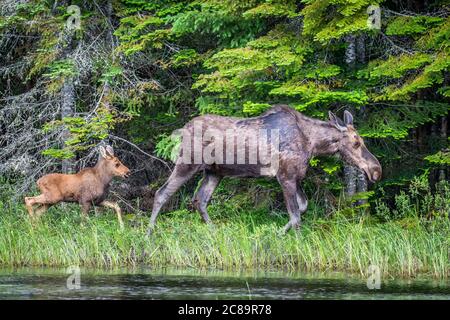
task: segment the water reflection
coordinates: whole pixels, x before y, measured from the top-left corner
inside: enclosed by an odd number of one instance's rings
[[[68,276],[65,269],[52,269],[23,268],[19,269],[0,269],[0,299],[450,299],[450,285],[448,280],[435,280],[424,278],[408,280],[382,279],[381,290],[369,290],[366,285],[366,279],[356,276],[343,273],[328,273],[324,274],[271,272],[267,271],[251,272],[230,272],[215,270],[174,269],[154,270],[141,268],[131,269],[120,269],[112,271],[85,269],[81,269],[81,288],[77,290],[67,290],[66,283]]]

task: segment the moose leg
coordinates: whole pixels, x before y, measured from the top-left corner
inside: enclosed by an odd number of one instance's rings
[[[289,214],[290,218],[289,222],[284,226],[283,232],[286,233],[292,227],[296,229],[300,226],[300,211],[298,198],[300,197],[297,191],[297,184],[296,180],[287,180],[279,179],[280,184],[282,188],[286,206],[287,210]]]
[[[35,210],[35,213],[38,218],[44,213],[47,211],[50,206],[50,204],[43,204]]]
[[[79,203],[80,203],[82,213],[83,217],[83,221],[87,220],[89,217],[88,218],[88,213],[91,208],[92,204],[90,201],[81,200]]]
[[[307,209],[308,202],[305,194],[301,187],[297,187],[297,198],[296,198],[299,210],[299,217],[301,221],[301,214],[303,214]],[[301,222],[300,220],[299,222]]]
[[[53,204],[53,201],[49,201],[49,199],[44,195],[46,194],[41,194],[41,195],[34,197],[25,197],[25,203],[29,214],[32,219],[34,218],[35,214],[35,213],[39,216],[41,214],[47,209],[50,204]],[[33,206],[35,205],[41,205],[44,207],[38,208],[35,212]]]
[[[177,164],[174,169],[174,170],[167,181],[155,194],[152,212],[149,225],[148,234],[150,234],[156,222],[156,219],[160,211],[163,206],[176,191],[196,173],[198,172],[199,166],[197,165],[193,165]]]
[[[25,197],[24,199],[27,210],[29,214],[30,218],[33,218],[34,214],[33,206],[34,202],[34,197]]]
[[[120,206],[115,202],[108,201],[104,201],[100,203],[100,205],[107,208],[114,209],[117,215],[118,220],[120,227],[121,230],[125,229],[124,228],[124,224],[122,219],[121,210]]]
[[[223,177],[210,173],[206,173],[201,183],[200,187],[195,194],[192,200],[193,205],[196,210],[199,211],[204,222],[208,224],[212,223],[207,212],[207,206],[209,202],[214,191]]]

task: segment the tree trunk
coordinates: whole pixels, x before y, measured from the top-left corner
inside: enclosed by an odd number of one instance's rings
[[[345,61],[349,68],[354,68],[355,63],[356,59],[356,42],[355,44],[356,39],[354,35],[349,35],[347,36],[346,37],[347,47],[345,51]]]
[[[113,9],[112,0],[108,0],[105,6],[105,15],[107,19],[107,30],[106,34],[107,34],[105,47],[109,49],[110,54],[113,65],[115,61],[115,51],[116,45],[115,38],[113,32],[114,32],[113,25],[112,17],[113,13]],[[103,96],[107,98],[103,102],[103,106],[109,111],[111,110],[111,106],[109,100],[109,96],[111,93],[111,89],[110,84],[107,80],[104,84]],[[109,136],[102,141],[109,145],[110,141]]]
[[[61,119],[68,117],[72,117],[75,112],[75,88],[73,79],[74,78],[70,77],[65,79],[62,90],[62,100],[61,115]],[[74,171],[74,166],[73,159],[64,159],[62,162],[62,171],[65,173],[70,173]],[[70,138],[70,133],[66,128],[63,133],[63,143]]]
[[[368,184],[366,175],[364,172],[364,171],[358,169],[357,174],[357,192],[360,193],[367,192],[368,190]],[[367,203],[367,199],[360,199],[357,204],[360,205]]]
[[[357,172],[356,173],[356,192],[359,193],[363,193],[368,191],[368,184],[367,177],[364,171],[359,169],[360,168],[356,168]],[[365,199],[360,199],[357,204],[360,205],[364,204],[368,201]],[[364,118],[365,112],[365,108],[363,107],[360,112],[361,118]]]
[[[356,51],[357,59],[359,63],[365,63],[366,59],[365,44],[365,35],[359,35],[356,40]],[[368,188],[367,178],[365,174],[361,169],[357,169],[356,186],[356,192],[360,193],[367,192]],[[359,118],[364,119],[366,115],[366,107],[362,106],[359,112]],[[363,200],[359,200],[357,204],[362,205],[368,201],[364,198]]]
[[[356,179],[357,173],[357,169],[351,165],[345,164],[344,167],[344,179],[346,187],[345,186],[345,191],[348,196],[351,196],[355,194],[357,189],[356,186],[357,184]],[[345,53],[345,61],[349,69],[353,69],[355,67],[356,55],[356,51],[355,36],[353,35],[346,36],[347,47]],[[353,112],[352,108],[350,108],[349,112]]]
[[[447,140],[448,121],[447,116],[443,116],[441,119],[440,134],[441,137],[444,142]],[[442,181],[446,179],[446,172],[445,168],[441,168],[439,171],[439,180]]]
[[[346,187],[345,186],[345,191],[348,196],[353,196],[356,192],[357,188],[356,187],[356,175],[357,171],[355,167],[347,164],[345,164],[344,167],[344,179]]]
[[[360,63],[365,63],[366,61],[365,39],[365,35],[363,34],[361,35],[359,35],[356,40],[356,49],[357,61]]]
[[[61,119],[69,117],[73,117],[75,114],[75,103],[76,95],[73,75],[65,77],[63,86],[61,90],[62,99],[61,104]],[[66,30],[65,36],[67,40],[67,45],[64,49],[64,57],[69,60],[72,60],[73,53],[74,51],[73,47],[74,41],[74,30]],[[74,159],[63,159],[62,162],[62,171],[65,173],[71,173],[75,171]],[[62,142],[63,148],[65,143],[70,137],[70,133],[66,128],[62,135]]]

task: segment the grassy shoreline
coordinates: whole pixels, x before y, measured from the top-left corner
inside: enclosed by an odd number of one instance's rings
[[[300,231],[281,236],[280,230],[286,221],[286,216],[269,215],[266,210],[225,214],[220,206],[211,206],[211,215],[216,224],[214,228],[204,225],[197,214],[183,209],[161,215],[157,228],[149,239],[145,235],[148,217],[128,216],[125,230],[121,232],[113,213],[92,217],[84,225],[80,225],[81,217],[77,206],[59,207],[52,208],[33,228],[22,205],[0,204],[0,266],[43,266],[60,267],[72,265],[103,268],[148,266],[155,267],[174,267],[213,268],[229,270],[238,269],[276,269],[290,271],[338,271],[367,274],[369,265],[377,265],[384,276],[414,277],[420,275],[426,275],[438,278],[447,278],[449,274],[449,244],[450,224],[448,220],[428,221],[412,218],[384,223],[376,223],[368,216],[351,220],[338,216],[328,220],[307,218]]]

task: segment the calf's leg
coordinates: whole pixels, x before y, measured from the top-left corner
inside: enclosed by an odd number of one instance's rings
[[[104,201],[100,203],[100,207],[101,206],[115,210],[121,230],[125,229],[124,228],[124,224],[122,219],[121,210],[120,206],[115,202],[108,201]]]
[[[50,204],[42,204],[41,206],[36,209],[35,213],[38,218],[44,213],[47,211],[50,206]]]
[[[24,200],[27,210],[29,214],[30,218],[33,218],[34,214],[33,203],[34,205],[33,197],[25,197]]]
[[[58,202],[58,200],[50,197],[45,194],[40,194],[40,195],[33,197],[25,197],[25,202],[30,218],[34,218],[36,213],[38,217],[47,210],[49,206]],[[33,207],[35,205],[39,205],[42,206],[35,211]]]
[[[79,203],[81,207],[82,215],[83,218],[82,223],[82,225],[84,221],[89,219],[89,218],[88,214],[90,209],[91,209],[92,205],[91,201],[84,200],[80,200]]]
[[[195,194],[192,201],[194,208],[200,213],[202,218],[205,223],[212,223],[207,212],[207,206],[209,202],[214,191],[220,182],[222,177],[212,173],[205,173],[205,175],[201,182],[201,184],[199,188]]]

